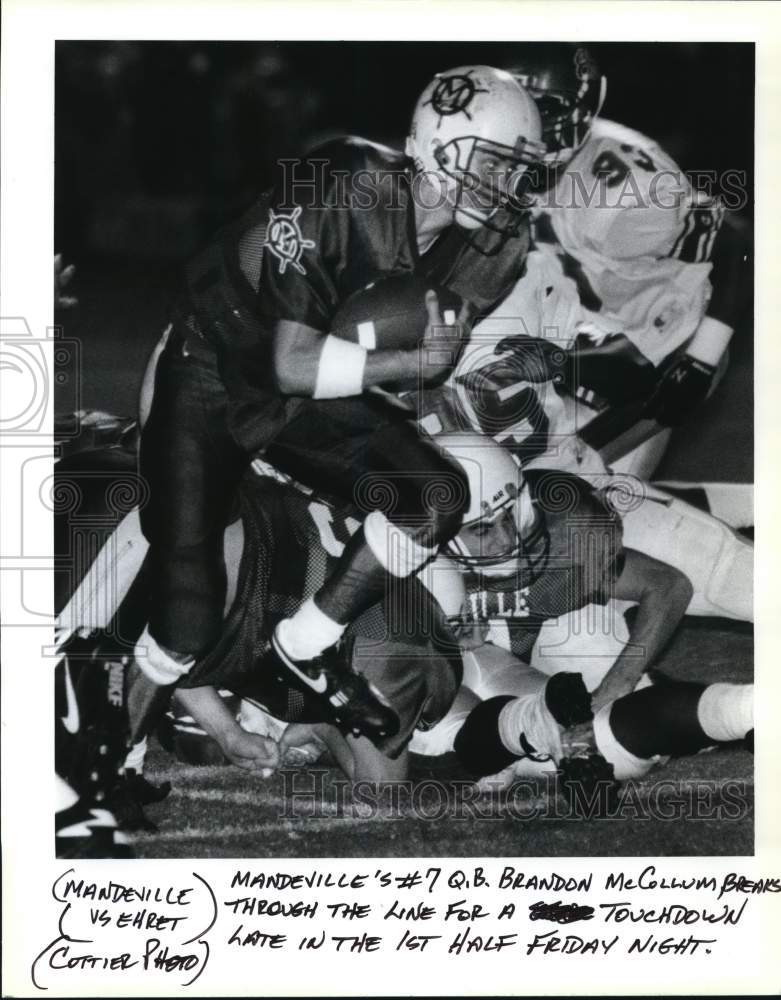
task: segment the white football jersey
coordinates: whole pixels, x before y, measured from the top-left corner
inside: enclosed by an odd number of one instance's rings
[[[597,120],[590,135],[538,210],[538,230],[546,214],[559,245],[571,259],[567,266],[578,284],[581,300],[589,317],[606,333],[623,332],[655,366],[693,335],[705,311],[711,290],[709,257],[723,214],[721,203],[695,193],[681,169],[656,143],[637,132],[608,121]]]
[[[553,342],[567,351],[588,319],[579,298],[576,282],[564,273],[560,255],[542,246],[528,254],[525,272],[509,294],[491,313],[476,324],[454,372],[446,384],[458,397],[462,411],[469,417],[472,427],[479,431],[483,430],[474,412],[474,402],[464,385],[465,375],[496,363],[495,347],[503,338],[524,335]],[[534,458],[519,455],[525,467],[553,467],[583,474],[604,472],[604,466],[597,453],[582,442],[577,435],[577,414],[574,400],[557,392],[552,383],[533,384],[521,380],[508,386],[501,392],[509,408],[518,400],[519,419],[493,435],[497,441],[512,450],[534,437],[540,443]],[[540,427],[538,407],[544,412],[544,425]]]
[[[525,272],[502,303],[475,325],[456,369],[440,392],[454,394],[473,428],[484,431],[465,381],[467,374],[496,363],[495,346],[505,337],[522,335],[554,341],[566,351],[580,333],[598,342],[605,335],[623,333],[654,366],[692,337],[703,317],[710,294],[710,252],[724,211],[718,203],[701,200],[673,160],[648,138],[614,123],[599,120],[544,205],[536,210],[537,245],[527,256]],[[605,471],[600,455],[583,443],[578,434],[594,414],[550,383],[534,384],[520,380],[501,389],[499,403],[518,412],[518,420],[505,422],[493,437],[514,452],[526,467],[555,467],[586,475]],[[436,414],[427,430],[436,434],[445,428]]]

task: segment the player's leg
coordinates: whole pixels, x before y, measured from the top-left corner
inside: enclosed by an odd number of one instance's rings
[[[149,632],[157,644],[182,657],[192,656],[209,646],[221,628],[226,585],[223,555],[223,537],[237,485],[249,459],[230,436],[227,419],[227,397],[216,367],[216,355],[200,341],[185,339],[174,330],[157,364],[155,392],[151,410],[141,437],[140,470],[149,488],[149,498],[141,510],[141,526],[151,547],[151,591]]]
[[[540,678],[538,690],[515,697],[511,695],[498,695],[481,702],[469,715],[454,740],[454,749],[461,763],[477,778],[501,774],[511,768],[514,775],[534,776],[555,770],[562,755],[562,730],[591,719],[590,697],[579,674],[569,673]]]
[[[432,728],[415,732],[410,747],[412,752],[425,757],[435,757],[454,751],[457,736],[472,711],[482,702],[502,696],[513,698],[540,693],[546,683],[546,678],[536,670],[507,651],[490,643],[484,643],[477,647],[463,652],[463,679],[454,702],[442,720]]]
[[[706,512],[735,529],[754,528],[754,485],[749,483],[742,483],[657,481],[652,484],[655,489],[659,489]]]
[[[482,699],[468,714],[453,739],[453,747],[462,765],[477,778],[496,775],[498,784],[503,785],[520,776],[536,776],[555,771],[561,752],[561,728],[591,718],[590,697],[579,673],[561,673],[548,677],[508,652],[491,644],[485,644],[464,655],[464,680],[474,687]]]
[[[603,708],[592,721],[588,702],[578,697],[574,688],[554,689],[552,683],[565,675],[555,675],[536,695],[496,696],[483,701],[470,712],[455,737],[454,747],[463,765],[478,777],[507,774],[513,776],[539,774],[554,770],[573,749],[599,754],[612,766],[616,780],[641,777],[664,758],[692,754],[709,747],[746,738],[753,729],[753,685],[718,683],[709,685],[673,681],[640,689]]]
[[[351,700],[361,692],[337,690],[347,676],[338,658],[329,654],[349,624],[384,597],[395,581],[404,581],[418,571],[460,527],[462,512],[468,502],[468,486],[460,469],[406,418],[379,402],[349,399],[322,403],[307,401],[297,415],[265,452],[271,462],[306,484],[354,503],[365,516],[362,526],[346,546],[334,570],[322,588],[293,615],[278,625],[273,645],[285,671],[300,678],[312,690],[319,691],[323,676],[332,675],[326,697],[338,717],[346,697]],[[396,723],[378,697],[373,705],[365,698],[363,723],[352,715],[359,731],[389,733]]]
[[[646,480],[651,477],[660,464],[669,444],[672,433],[671,428],[664,428],[625,454],[611,462],[611,468],[616,472],[634,476]]]
[[[659,760],[673,756],[684,756],[718,744],[745,739],[753,728],[753,684],[714,683],[710,685],[688,682],[668,681],[630,693],[598,712],[593,722],[596,748],[614,768],[616,778],[620,780],[642,776]]]
[[[630,510],[623,512],[624,544],[669,564],[683,572],[693,585],[694,593],[687,612],[694,615],[721,616],[743,621],[753,621],[753,544],[713,516],[652,486],[645,489],[646,497]]]
[[[461,469],[409,420],[401,417],[384,403],[350,399],[320,403],[308,400],[295,419],[266,451],[270,461],[308,485],[354,504],[365,517],[364,526],[352,537],[334,572],[315,598],[315,605],[341,625],[348,623],[383,596],[389,578],[406,578],[419,570],[445,541],[457,534],[468,498],[468,485]]]
[[[174,683],[192,668],[195,656],[213,644],[221,629],[226,589],[226,574],[223,553],[223,535],[240,478],[249,460],[230,435],[227,417],[228,402],[214,352],[201,341],[173,330],[156,365],[154,398],[141,438],[140,470],[149,487],[149,499],[141,511],[141,526],[150,545],[149,625],[138,640],[129,698],[134,740],[142,738],[167,704]]]

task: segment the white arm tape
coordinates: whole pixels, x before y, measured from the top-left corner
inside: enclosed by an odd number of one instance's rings
[[[316,400],[360,395],[363,390],[363,379],[367,353],[366,348],[346,340],[328,334],[325,340],[318,363],[317,377],[313,396]]]

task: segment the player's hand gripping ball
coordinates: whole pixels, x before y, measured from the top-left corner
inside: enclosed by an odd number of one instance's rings
[[[443,328],[452,327],[457,323],[462,306],[461,297],[443,287],[406,272],[383,277],[352,294],[342,305],[333,320],[330,333],[341,338],[357,343],[369,350],[416,350],[427,335],[431,321],[431,304],[429,292],[434,291]]]
[[[331,334],[360,344],[368,350],[397,351],[405,361],[404,372],[395,384],[384,386],[396,391],[437,384],[447,378],[455,366],[470,333],[472,306],[448,289],[409,273],[387,275],[353,294],[343,305],[335,317],[331,329]]]

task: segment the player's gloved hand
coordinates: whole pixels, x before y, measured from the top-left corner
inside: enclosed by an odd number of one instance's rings
[[[414,358],[418,378],[426,385],[436,383],[447,378],[457,362],[461,351],[469,336],[471,327],[471,306],[468,300],[464,302],[454,324],[446,324],[442,318],[437,293],[431,290],[426,295],[426,306],[428,314],[428,322],[422,339],[417,349],[411,352]]]
[[[675,426],[687,418],[707,397],[711,391],[716,373],[716,367],[701,361],[688,354],[684,354],[672,361],[665,371],[648,405],[647,416],[654,418],[661,424],[667,426]]]
[[[569,386],[572,372],[573,354],[560,345],[544,339],[525,335],[517,335],[504,338],[495,346],[494,355],[508,355],[502,359],[502,366],[512,371],[516,380],[537,383],[551,381],[558,385]]]

